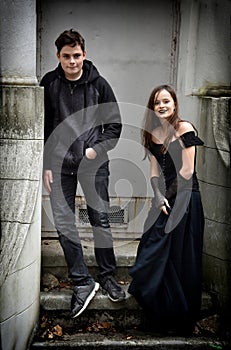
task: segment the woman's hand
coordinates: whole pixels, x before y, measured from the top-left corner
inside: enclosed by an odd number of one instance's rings
[[[164,205],[160,207],[160,211],[161,210],[163,211],[165,215],[169,215],[169,214],[171,210],[171,208],[169,204],[167,199],[165,197],[164,199],[164,203],[165,203]]]
[[[50,184],[53,183],[53,178],[52,171],[50,170],[45,170],[43,175],[43,179],[45,188],[50,195],[51,191],[51,187]]]
[[[88,148],[85,150],[85,154],[86,158],[91,160],[95,159],[97,155],[96,151],[92,148]]]

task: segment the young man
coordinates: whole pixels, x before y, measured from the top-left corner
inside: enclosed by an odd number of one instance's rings
[[[125,299],[125,293],[113,278],[116,265],[111,232],[108,217],[109,195],[108,196],[109,163],[107,152],[115,147],[121,132],[121,119],[119,109],[113,92],[107,81],[101,76],[91,61],[86,60],[85,42],[82,36],[74,29],[62,32],[55,42],[59,64],[56,69],[46,74],[42,79],[40,85],[44,87],[45,97],[45,120],[44,185],[50,196],[55,225],[68,267],[69,276],[73,282],[73,294],[71,304],[71,317],[77,317],[87,306],[100,286],[105,290],[112,301],[120,301]],[[84,261],[82,246],[76,226],[75,215],[75,197],[78,182],[80,183],[86,200],[89,219],[93,230],[95,255],[99,270],[99,283],[95,282],[93,278],[89,273]]]

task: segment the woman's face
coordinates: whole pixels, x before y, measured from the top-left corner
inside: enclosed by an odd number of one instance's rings
[[[154,101],[154,111],[158,118],[166,118],[171,117],[174,112],[175,108],[175,103],[171,95],[167,90],[163,89],[164,90],[159,91],[155,94]]]

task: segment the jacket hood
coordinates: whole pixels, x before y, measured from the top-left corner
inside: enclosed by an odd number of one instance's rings
[[[79,83],[85,83],[92,82],[97,79],[100,75],[97,69],[91,61],[85,59],[83,63],[83,74],[79,81]],[[65,79],[65,75],[60,63],[59,64],[57,68],[56,68],[58,75]]]

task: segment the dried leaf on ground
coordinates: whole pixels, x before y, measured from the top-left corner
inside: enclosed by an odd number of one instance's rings
[[[60,281],[59,284],[59,288],[71,289],[72,287],[70,284],[70,283],[62,281]]]
[[[53,339],[54,338],[54,334],[49,330],[48,331],[48,339]]]
[[[86,329],[87,332],[96,332],[96,333],[101,331],[108,330],[115,332],[113,331],[115,331],[111,324],[112,323],[106,322],[97,322],[99,321],[96,322],[92,324],[87,326]]]
[[[127,335],[126,340],[130,340],[133,339],[133,336],[128,336]]]
[[[57,325],[53,327],[53,334],[60,337],[63,335],[62,327],[59,325]]]
[[[209,332],[214,334],[218,332],[220,324],[219,316],[217,315],[214,315],[210,316],[201,320],[197,323],[198,327],[204,331]]]
[[[201,334],[200,328],[196,325],[193,331],[194,336],[195,335],[197,335]]]
[[[48,290],[55,288],[59,285],[59,280],[53,275],[49,273],[45,273],[42,277],[42,284],[44,288],[48,288]]]
[[[112,327],[111,323],[107,322],[101,322],[100,324],[101,328],[109,329],[113,328]]]
[[[47,321],[48,321],[47,317],[43,316],[41,320],[42,321],[40,325],[41,328],[46,328],[47,326]]]

